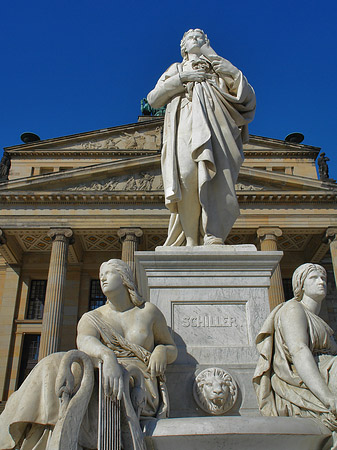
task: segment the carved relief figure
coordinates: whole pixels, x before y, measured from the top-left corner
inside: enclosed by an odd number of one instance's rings
[[[206,34],[200,29],[191,29],[184,34],[181,44],[182,63],[176,63],[170,66],[160,78],[156,86],[148,95],[147,99],[152,107],[159,108],[167,104],[164,126],[162,153],[162,171],[166,205],[171,213],[168,235],[165,245],[181,245],[222,244],[239,214],[239,209],[235,191],[235,185],[243,158],[242,144],[248,140],[248,123],[253,119],[255,111],[255,93],[241,72],[227,60],[221,57],[211,48]]]
[[[256,339],[257,346],[260,356],[253,380],[261,413],[266,416],[296,416],[317,418],[333,432],[337,430],[337,349],[332,330],[318,315],[322,302],[326,295],[326,282],[327,276],[324,268],[316,264],[303,264],[295,270],[292,281],[294,294],[294,298],[276,307],[269,315]],[[335,432],[333,433],[335,450],[336,446]]]
[[[18,391],[9,398],[4,412],[0,417],[0,449],[24,448],[45,449],[52,443],[63,449],[97,449],[99,410],[97,380],[94,384],[93,368],[102,364],[102,384],[105,396],[122,405],[122,444],[125,449],[145,449],[139,424],[139,417],[166,417],[168,410],[168,397],[164,382],[164,374],[167,364],[173,362],[177,355],[176,347],[170,334],[163,316],[156,306],[143,300],[138,293],[131,270],[125,263],[119,260],[111,260],[101,265],[100,272],[101,287],[108,300],[104,306],[83,315],[78,325],[77,343],[79,351],[52,354],[42,360],[31,372]],[[79,362],[83,368],[83,378],[81,383],[79,367],[72,362]]]
[[[195,381],[193,389],[194,398],[199,406],[205,411],[213,415],[221,415],[232,408],[237,398],[237,386],[231,375],[222,369],[216,368],[209,368],[211,369],[206,369],[199,373]]]

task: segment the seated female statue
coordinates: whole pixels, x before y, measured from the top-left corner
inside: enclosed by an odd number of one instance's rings
[[[333,336],[333,331],[318,315],[322,302],[326,295],[327,287],[326,283],[327,277],[325,269],[318,264],[303,264],[295,270],[292,280],[294,298],[276,307],[270,314],[256,339],[257,346],[260,356],[253,380],[261,413],[266,416],[296,416],[317,418],[332,431],[337,430],[337,367],[336,362],[337,346]]]
[[[76,440],[76,449],[96,449],[98,436],[98,415],[99,415],[97,374],[92,369],[102,363],[102,383],[106,396],[121,401],[123,413],[131,429],[135,417],[138,424],[138,417],[166,417],[168,398],[164,383],[165,366],[176,359],[177,351],[163,316],[156,306],[143,300],[138,293],[130,267],[120,260],[112,259],[100,266],[100,280],[103,293],[108,297],[105,305],[83,315],[78,324],[77,345],[81,352],[71,351],[82,356],[90,362],[88,380],[92,371],[92,383],[84,384],[85,375],[78,364],[73,364],[74,360],[67,361],[67,353],[55,353],[44,358],[32,371],[19,389],[9,398],[4,412],[0,417],[0,449],[16,448],[40,450],[54,448],[50,443],[55,440],[61,416],[65,417],[62,411],[63,406],[58,397],[66,390],[72,399],[65,405],[70,409],[73,401],[75,410],[67,417],[65,426],[73,433],[69,420],[78,420],[81,415]],[[142,378],[134,394],[126,398],[129,388],[125,383],[131,382],[136,385],[134,373]],[[137,411],[130,411],[136,403]],[[142,444],[138,444],[134,448],[143,448]],[[85,399],[80,405],[82,395]]]

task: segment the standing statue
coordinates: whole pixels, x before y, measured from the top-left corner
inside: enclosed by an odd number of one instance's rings
[[[331,160],[327,157],[326,157],[324,152],[322,152],[317,161],[319,170],[320,180],[325,181],[325,180],[329,180],[329,171],[327,162]]]
[[[253,119],[255,111],[255,95],[253,89],[240,71],[227,60],[217,55],[210,45],[206,34],[201,29],[191,29],[184,34],[181,44],[182,63],[176,63],[170,66],[147,97],[148,101],[152,107],[159,108],[167,104],[165,117],[162,153],[162,171],[166,205],[171,212],[168,237],[164,245],[170,246],[177,245],[223,244],[225,239],[239,214],[239,208],[235,192],[235,185],[243,158],[242,144],[248,141],[248,123]]]
[[[146,450],[139,422],[140,418],[153,417],[166,417],[168,412],[168,397],[164,381],[165,366],[176,359],[177,350],[162,314],[155,305],[144,301],[138,293],[131,270],[123,261],[113,259],[101,264],[100,279],[102,290],[108,299],[105,305],[83,315],[78,324],[77,344],[79,350],[49,355],[40,362],[28,376],[20,388],[10,397],[0,418],[0,449],[20,448],[25,449],[67,450],[97,449],[99,439],[101,449],[120,448],[138,450]],[[111,448],[112,437],[105,437],[110,422],[121,423],[121,443]],[[101,367],[100,373],[96,375],[94,368]],[[117,413],[121,415],[118,420],[112,416]],[[100,377],[100,392],[97,381]],[[108,422],[104,424],[98,422],[104,420]]]
[[[11,165],[11,160],[9,154],[6,152],[4,152],[0,162],[0,182],[3,181],[7,181]]]
[[[257,348],[260,356],[255,372],[253,380],[261,413],[265,416],[296,416],[314,418],[318,419],[333,432],[334,444],[333,449],[337,449],[335,432],[337,428],[337,345],[333,337],[333,331],[318,315],[322,302],[326,295],[326,284],[327,276],[324,268],[316,264],[303,264],[295,270],[292,280],[294,294],[294,298],[276,307],[269,315],[256,339]]]

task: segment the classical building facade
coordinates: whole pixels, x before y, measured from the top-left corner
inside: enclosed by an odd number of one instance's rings
[[[111,258],[122,258],[134,268],[134,251],[139,250],[153,250],[164,243],[169,219],[169,211],[165,208],[160,166],[160,154],[163,118],[140,117],[138,123],[10,147],[5,149],[11,160],[9,179],[0,183],[0,391],[2,403],[17,388],[38,359],[52,352],[74,348],[77,322],[83,313],[102,304],[104,300],[98,281],[98,268],[101,263]],[[251,243],[263,250],[283,250],[284,256],[272,279],[269,293],[271,307],[291,297],[290,281],[293,270],[304,262],[316,262],[325,266],[329,274],[328,299],[322,315],[337,330],[337,308],[331,300],[336,293],[335,280],[337,276],[337,215],[336,211],[337,187],[335,183],[319,181],[314,163],[319,153],[320,148],[251,135],[249,143],[244,146],[245,158],[236,187],[241,213],[226,242],[233,245]]]

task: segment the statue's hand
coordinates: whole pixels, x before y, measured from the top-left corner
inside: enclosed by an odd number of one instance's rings
[[[239,73],[239,70],[227,60],[223,58],[219,57],[212,59],[212,65],[215,72],[221,75],[229,75],[235,78]]]
[[[205,71],[201,69],[197,69],[197,70],[188,71],[184,72],[181,72],[179,75],[182,82],[182,83],[193,82],[200,82],[204,81],[206,77],[206,73]]]
[[[123,370],[122,366],[115,361],[112,360],[112,358],[105,358],[103,361],[103,381],[104,391],[106,395],[115,399],[121,400],[124,389],[123,376]]]
[[[157,345],[159,346],[156,346],[151,355],[149,363],[148,370],[150,372],[151,378],[164,374],[166,369],[167,361],[166,347],[162,345]]]

